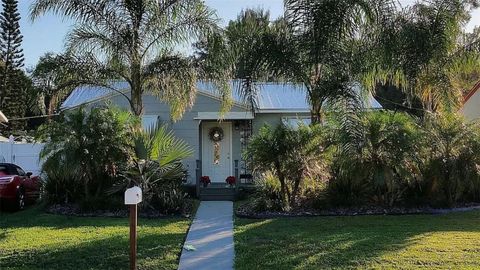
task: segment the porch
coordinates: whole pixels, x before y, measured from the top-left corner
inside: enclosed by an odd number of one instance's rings
[[[246,149],[250,138],[252,134],[252,122],[253,116],[249,113],[239,113],[226,115],[226,119],[219,121],[214,114],[210,120],[210,114],[204,115],[199,115],[199,144],[199,158],[196,162],[195,173],[196,183],[196,194],[202,200],[235,200],[240,191],[253,188],[253,178],[252,173],[249,167],[249,162],[242,154]],[[235,185],[231,187],[226,183],[226,178],[234,175],[236,181]],[[203,176],[208,176],[211,182],[208,186],[204,187],[200,180]]]
[[[253,175],[249,173],[247,174],[240,174],[239,164],[239,160],[234,161],[235,164],[234,175],[237,180],[236,184],[234,186],[230,186],[225,182],[213,182],[205,186],[199,181],[202,175],[201,165],[201,161],[197,159],[197,172],[196,193],[198,198],[203,201],[235,201],[239,196],[242,192],[251,193],[254,189]],[[242,169],[243,172],[246,169]]]

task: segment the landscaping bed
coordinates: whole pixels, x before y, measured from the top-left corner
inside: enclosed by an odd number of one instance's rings
[[[129,263],[129,226],[127,218],[83,217],[77,217],[47,214],[38,208],[15,213],[0,213],[0,269],[62,269],[128,269]],[[161,219],[138,219],[138,269],[177,269],[182,245],[191,221],[185,218],[165,218]]]
[[[480,210],[466,212],[437,215],[373,216],[318,217],[300,218],[248,219],[236,218],[234,235],[236,256],[234,268],[238,270],[249,269],[383,269],[480,269]]]
[[[353,216],[376,215],[408,215],[431,214],[443,214],[453,212],[461,212],[480,209],[480,204],[474,203],[464,204],[454,208],[443,208],[421,207],[408,208],[406,207],[394,207],[388,208],[376,206],[369,206],[345,208],[336,208],[320,210],[316,209],[294,209],[288,212],[280,211],[256,211],[249,202],[241,203],[236,207],[235,214],[238,218],[261,219],[265,219],[283,217],[304,217],[327,216]]]
[[[54,204],[46,208],[46,212],[52,214],[71,216],[82,217],[116,217],[120,218],[124,217],[128,217],[129,211],[127,207],[123,209],[111,210],[99,210],[87,211],[80,209],[82,208],[75,204]],[[139,211],[139,217],[144,218],[150,219],[155,218],[188,218],[192,216],[195,212],[198,206],[199,202],[195,200],[190,199],[185,201],[184,208],[179,210],[177,213],[167,214],[163,212],[152,209],[147,209]]]

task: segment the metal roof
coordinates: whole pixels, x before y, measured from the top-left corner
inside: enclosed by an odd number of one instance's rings
[[[257,94],[256,101],[259,112],[279,112],[283,111],[296,112],[300,112],[309,111],[310,107],[307,98],[306,89],[302,85],[291,83],[257,83]],[[64,102],[61,107],[63,109],[68,109],[117,95],[116,91],[100,86],[83,86],[75,89]],[[213,83],[199,81],[197,85],[198,93],[220,97],[219,92]],[[231,86],[233,90],[232,95],[232,99],[238,104],[245,104],[244,100],[239,93],[239,81],[233,81]],[[370,94],[364,107],[371,109],[378,109],[383,107]],[[112,87],[119,91],[125,92],[129,91],[128,83],[124,82],[113,82]]]

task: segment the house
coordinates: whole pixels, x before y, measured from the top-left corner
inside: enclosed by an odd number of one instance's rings
[[[480,80],[472,89],[466,97],[465,97],[462,108],[461,107],[460,111],[464,116],[467,120],[475,120],[480,118]]]
[[[251,174],[241,153],[246,148],[249,136],[256,132],[265,124],[276,125],[282,122],[295,126],[300,120],[308,124],[310,120],[310,108],[307,101],[305,89],[294,84],[288,83],[260,83],[256,102],[258,109],[253,114],[238,94],[233,94],[234,103],[232,109],[223,115],[222,122],[220,117],[221,101],[212,83],[198,82],[196,100],[192,108],[186,112],[181,120],[174,122],[170,122],[169,106],[150,94],[145,94],[143,98],[145,112],[142,119],[143,127],[147,127],[158,122],[168,124],[176,136],[187,142],[194,150],[194,156],[183,162],[188,171],[187,184],[196,185],[197,194],[201,194],[199,183],[200,177],[204,175],[210,177],[213,186],[225,187],[225,179],[229,176],[234,176],[243,184],[251,182]],[[125,97],[114,91],[105,88],[89,86],[75,89],[62,105],[62,109],[67,110],[86,104],[90,106],[98,106],[104,104],[107,100],[116,105],[126,109],[130,108]],[[128,83],[118,82],[113,85],[116,89],[124,89],[128,96]],[[367,105],[372,108],[381,108],[380,104],[371,97]]]

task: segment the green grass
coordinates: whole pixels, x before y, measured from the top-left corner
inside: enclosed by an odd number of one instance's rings
[[[380,216],[346,217],[290,218],[259,220],[237,219],[235,223],[235,231],[236,269],[375,269],[480,269],[480,211],[430,216]]]
[[[10,214],[0,213],[0,270],[13,269],[128,269],[129,261],[129,227],[127,218],[92,218],[70,217],[46,214],[37,209],[30,209],[22,212]],[[185,235],[191,221],[187,219],[164,219],[148,220],[140,219],[138,233],[138,261],[139,269],[177,269],[179,256]]]

